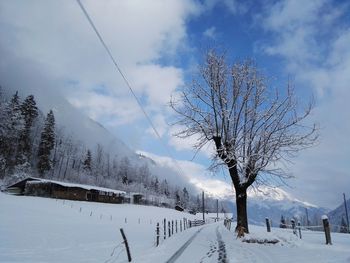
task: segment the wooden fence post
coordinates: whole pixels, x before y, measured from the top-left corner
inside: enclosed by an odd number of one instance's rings
[[[159,223],[157,223],[156,232],[156,246],[159,246],[160,230],[159,227]]]
[[[132,259],[131,258],[130,250],[129,247],[128,242],[126,238],[125,234],[122,228],[120,228],[120,230],[122,237],[123,238],[126,249],[128,260],[128,262],[131,262]]]
[[[180,220],[180,232],[182,232],[182,220]]]
[[[266,217],[265,220],[266,222],[267,232],[271,232],[271,228],[269,218]]]
[[[295,221],[294,219],[291,219],[292,228],[293,230],[293,234],[297,235]]]
[[[176,220],[175,222],[176,234],[178,231],[178,220]]]
[[[172,226],[172,231],[171,231],[173,236],[174,232],[174,223],[173,219],[171,224]]]
[[[301,224],[299,221],[297,225],[298,225],[299,234],[299,238],[302,239],[301,228]]]
[[[166,220],[164,217],[164,241],[166,238]]]
[[[326,240],[326,244],[328,244],[332,245],[330,231],[329,221],[327,216],[325,215],[322,216],[323,225],[325,233]]]
[[[171,236],[171,232],[170,221],[168,221],[168,236],[170,237]]]

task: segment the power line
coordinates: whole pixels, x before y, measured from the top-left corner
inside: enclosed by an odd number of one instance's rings
[[[175,164],[181,172],[183,174],[184,174],[182,169],[178,164],[174,157],[172,155],[167,147],[163,142],[160,135],[148,114],[147,113],[140,101],[136,95],[129,82],[116,61],[107,45],[106,44],[101,35],[97,29],[88,13],[83,5],[80,0],[76,0],[83,13],[96,34],[101,43],[109,56],[118,72],[122,77],[124,81],[140,108],[159,140],[168,154],[174,161]]]
[[[150,118],[144,109],[140,101],[133,90],[129,82],[121,70],[118,64],[111,53],[110,49],[108,47],[104,41],[86,10],[80,0],[77,0],[78,3],[89,23],[93,29],[109,56],[116,68],[119,73],[122,77],[127,86],[135,99],[137,102],[143,113],[152,127],[152,128],[158,137],[161,138],[160,134],[158,132],[155,127]]]

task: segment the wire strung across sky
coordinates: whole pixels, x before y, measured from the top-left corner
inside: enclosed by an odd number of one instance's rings
[[[96,34],[101,43],[109,56],[118,72],[121,76],[140,108],[159,140],[168,154],[173,160],[175,164],[179,170],[184,175],[182,168],[179,166],[176,160],[172,155],[167,146],[163,142],[159,132],[157,130],[151,119],[144,108],[141,102],[136,95],[129,82],[116,61],[107,45],[106,44],[101,35],[94,24],[92,20],[81,1],[77,0],[77,2],[83,13]]]

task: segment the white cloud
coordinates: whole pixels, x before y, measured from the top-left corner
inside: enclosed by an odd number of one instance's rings
[[[215,6],[220,5],[221,5],[227,9],[230,13],[234,15],[238,14],[242,14],[246,13],[249,7],[249,3],[247,1],[227,0],[204,0],[203,3],[203,9],[206,10],[212,10]]]
[[[175,135],[185,128],[179,125],[174,125],[170,127],[168,131],[169,135],[169,139],[168,144],[173,147],[178,151],[190,151],[195,152],[194,146],[198,143],[199,135],[187,136],[189,137],[184,138],[180,138],[176,136]],[[210,159],[214,156],[215,153],[214,144],[210,141],[200,149],[199,153],[206,157]]]
[[[94,120],[109,119],[108,126],[116,126],[130,123],[142,117],[142,113],[138,107],[135,101],[131,98],[126,98],[121,101],[118,97],[108,96],[101,94],[97,94],[93,92],[82,92],[78,95],[70,98],[68,100],[71,104],[77,108],[81,109],[86,112],[88,116]]]
[[[233,190],[231,183],[220,180],[214,177],[212,173],[207,170],[207,168],[200,164],[191,161],[175,160],[169,157],[160,156],[150,153],[142,151],[137,152],[152,159],[160,166],[166,167],[171,170],[176,174],[177,178],[177,183],[182,182],[190,183],[198,190],[196,191],[203,190],[210,195],[223,198],[223,197],[232,196]],[[163,174],[162,176],[168,176],[167,180],[171,174],[165,175]]]
[[[171,94],[175,91],[175,89],[183,85],[183,75],[182,71],[178,68],[172,67],[163,67],[159,65],[150,64],[146,65],[138,65],[132,73],[131,77],[134,88],[138,91],[147,95],[149,105],[157,106],[164,106],[169,103]]]
[[[153,117],[153,123],[159,135],[160,136],[162,137],[168,130],[168,125],[165,120],[164,115],[159,114]],[[156,138],[159,138],[152,127],[150,127],[145,131],[150,134]]]
[[[203,33],[204,36],[209,38],[214,39],[216,38],[216,29],[213,25],[212,27],[206,29]]]
[[[298,187],[293,191],[303,198],[318,204],[329,205],[335,205],[340,202],[340,194],[347,191],[345,186],[349,180],[347,173],[350,167],[348,161],[345,156],[350,156],[350,142],[348,134],[350,134],[350,114],[348,107],[350,73],[350,25],[342,20],[342,15],[349,12],[349,5],[340,5],[331,0],[301,1],[284,0],[275,3],[267,9],[261,20],[264,29],[272,35],[271,40],[263,48],[269,55],[277,55],[286,60],[286,73],[295,75],[296,84],[311,88],[317,95],[317,106],[311,117],[320,123],[321,127],[320,133],[321,137],[319,145],[302,153],[296,160],[292,170],[298,178],[292,183]],[[323,193],[316,197],[316,192]]]
[[[69,1],[64,4],[56,1],[36,0],[31,2],[15,1],[1,1],[0,6],[0,32],[2,36],[0,45],[5,47],[16,56],[27,59],[29,68],[31,62],[40,64],[43,70],[60,80],[76,82],[75,87],[79,92],[73,90],[71,85],[62,86],[62,93],[72,102],[97,120],[101,121],[101,116],[112,115],[116,118],[115,123],[135,122],[142,116],[130,107],[135,108],[134,103],[130,104],[133,99],[123,80],[114,68],[107,55],[75,1]],[[152,106],[151,111],[162,115],[164,106],[168,101],[171,93],[178,87],[183,84],[183,74],[181,69],[168,66],[163,66],[156,62],[165,55],[174,55],[186,38],[186,29],[185,22],[190,16],[198,14],[200,7],[193,1],[177,0],[155,1],[126,0],[122,1],[104,1],[82,1],[111,50],[123,71],[134,88],[138,97],[143,99],[145,106]],[[108,96],[92,90],[97,86],[104,86],[108,92]]]

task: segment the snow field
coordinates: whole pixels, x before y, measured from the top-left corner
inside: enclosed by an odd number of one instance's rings
[[[194,219],[193,215],[169,209],[147,206],[110,204],[61,200],[37,197],[15,196],[0,193],[0,207],[1,211],[0,222],[0,248],[1,262],[103,262],[109,259],[114,248],[122,242],[121,235],[119,229],[123,228],[128,240],[133,258],[142,255],[144,251],[154,247],[156,234],[156,223],[161,221],[165,218],[173,220],[182,220],[185,216],[189,219]],[[119,261],[126,259],[124,247],[120,246],[114,253],[114,260],[120,252]]]
[[[299,262],[332,263],[350,263],[350,235],[346,234],[332,233],[333,246],[325,245],[324,232],[302,231],[302,240],[293,234],[291,229],[272,228],[272,233],[266,233],[266,227],[250,225],[250,233],[246,238],[267,239],[279,239],[279,243],[275,245],[247,244],[236,238],[234,231],[234,222],[230,231],[225,228],[222,221],[189,229],[164,240],[162,222],[164,218],[172,220],[181,220],[186,216],[189,220],[202,219],[201,213],[195,216],[169,209],[147,206],[110,204],[60,200],[46,198],[19,196],[14,196],[0,193],[0,262],[126,262],[127,257],[119,230],[122,226],[126,234],[130,247],[133,262],[151,263],[156,262],[166,262],[189,240],[200,230],[176,261],[180,263],[195,262],[205,263],[218,262],[222,263],[229,262],[264,263],[275,262],[284,263]],[[155,247],[157,221],[161,226],[159,247]],[[217,214],[207,214],[206,218],[212,220]]]

